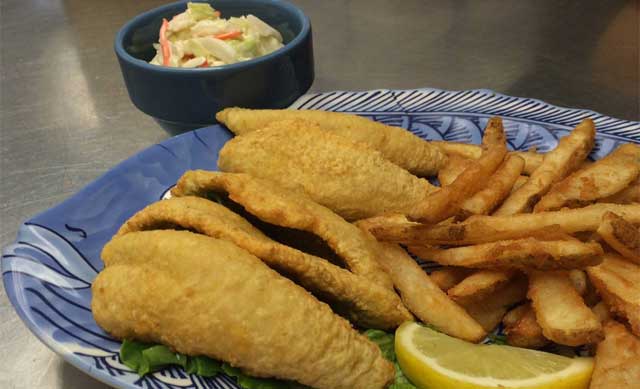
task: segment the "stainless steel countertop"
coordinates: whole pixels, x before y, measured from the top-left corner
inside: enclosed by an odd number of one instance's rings
[[[588,108],[617,118],[640,120],[640,1],[484,1],[370,0],[330,1],[296,0],[312,20],[316,63],[316,78],[312,91],[430,87],[453,89],[489,88],[505,94],[538,98],[562,106]],[[129,101],[112,47],[115,33],[124,22],[140,12],[164,3],[158,0],[123,0],[105,1],[83,0],[3,0],[0,4],[1,79],[0,130],[0,247],[12,242],[20,222],[64,200],[120,161],[168,136],[154,121],[137,110]],[[0,297],[0,388],[99,388],[106,387],[61,360],[37,340],[18,319],[2,290]]]

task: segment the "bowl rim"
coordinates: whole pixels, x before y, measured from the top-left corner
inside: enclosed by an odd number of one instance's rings
[[[292,10],[295,15],[302,21],[302,27],[300,31],[292,40],[282,47],[268,54],[248,60],[231,64],[205,68],[181,68],[153,65],[143,60],[136,58],[127,52],[123,45],[124,35],[143,19],[154,14],[158,14],[181,5],[185,5],[189,1],[193,2],[210,3],[213,1],[203,0],[181,0],[157,7],[139,14],[128,21],[119,29],[115,37],[114,48],[116,55],[122,60],[134,66],[145,69],[152,72],[191,75],[199,75],[213,73],[223,73],[237,71],[270,61],[274,58],[281,56],[285,54],[301,44],[306,37],[310,34],[311,27],[309,18],[301,9],[288,1],[284,0],[261,0],[268,6],[275,6]]]

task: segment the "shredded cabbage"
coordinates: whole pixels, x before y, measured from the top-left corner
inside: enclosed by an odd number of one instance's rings
[[[193,3],[189,2],[185,11],[173,17],[166,26],[163,39],[162,29],[160,35],[159,43],[154,45],[156,53],[150,64],[187,68],[218,66],[248,60],[268,54],[283,47],[283,40],[280,32],[252,14],[244,16],[225,19],[209,3]]]

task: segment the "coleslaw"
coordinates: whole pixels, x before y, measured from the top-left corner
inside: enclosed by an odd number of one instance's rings
[[[248,60],[265,55],[283,47],[283,40],[281,34],[275,29],[254,15],[249,15],[224,19],[221,14],[207,3],[194,3],[188,2],[186,11],[175,16],[170,20],[164,19],[159,32],[159,42],[154,44],[156,55],[149,63],[162,66],[186,68],[196,68],[220,66]]]

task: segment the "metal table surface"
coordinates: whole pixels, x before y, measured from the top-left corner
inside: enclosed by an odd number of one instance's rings
[[[587,108],[616,117],[634,120],[640,119],[640,1],[486,1],[368,0],[328,1],[294,0],[312,18],[317,76],[312,91],[429,87],[456,89],[489,88],[508,95],[535,97],[562,106]],[[62,201],[120,161],[168,136],[154,121],[136,109],[129,101],[112,47],[116,30],[135,14],[164,3],[160,0],[22,0],[1,0],[0,5],[1,78],[0,133],[0,247],[12,242],[21,221]],[[61,360],[31,335],[15,314],[2,289],[0,296],[0,388],[101,388],[106,387]]]

